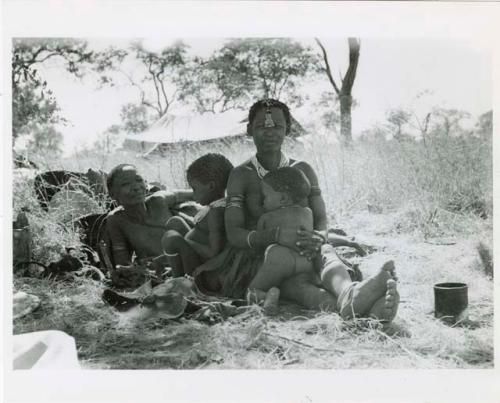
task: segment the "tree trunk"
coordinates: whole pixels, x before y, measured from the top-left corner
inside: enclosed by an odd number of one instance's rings
[[[351,117],[352,95],[340,95],[340,110],[341,136],[342,140],[346,143],[350,143],[352,139],[352,121]]]
[[[351,110],[353,101],[352,94],[352,90],[356,75],[360,52],[360,40],[355,38],[348,38],[349,54],[349,66],[341,82],[341,87],[338,86],[333,77],[329,63],[327,53],[321,42],[316,38],[317,43],[321,49],[325,65],[324,70],[340,102],[340,121],[341,125],[340,130],[342,140],[347,144],[351,142],[352,138],[352,129]]]

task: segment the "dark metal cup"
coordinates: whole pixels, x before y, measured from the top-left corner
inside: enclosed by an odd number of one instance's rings
[[[448,282],[446,283],[439,283],[434,285],[435,307],[435,317],[439,318],[447,323],[454,324],[464,318],[466,314],[466,309],[468,305],[468,288],[466,283],[460,283]]]

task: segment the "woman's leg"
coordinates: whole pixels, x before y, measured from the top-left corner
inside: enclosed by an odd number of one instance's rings
[[[367,315],[375,316],[390,321],[396,315],[399,298],[396,288],[394,269],[394,263],[390,261],[383,265],[379,273],[359,283],[353,283],[350,279],[346,266],[338,257],[332,245],[323,245],[321,252],[321,288],[315,284],[312,276],[298,275],[284,281],[280,287],[282,297],[294,301],[307,308],[312,309],[332,310],[336,311],[344,318]]]
[[[168,230],[162,238],[162,245],[165,253],[169,257],[169,261],[172,268],[173,277],[179,277],[185,274],[192,275],[193,271],[202,263],[201,259],[186,241],[182,235],[178,232],[173,230]]]
[[[283,298],[294,302],[308,309],[317,310],[336,311],[337,301],[336,296],[315,284],[313,273],[301,273],[285,280],[280,286],[281,296]]]
[[[348,272],[348,268],[338,257],[332,245],[328,244],[322,245],[320,260],[321,264],[320,271],[321,284],[325,289],[331,293],[337,298],[352,282]]]
[[[338,300],[337,309],[340,315],[345,318],[368,315],[377,303],[381,304],[391,287],[391,294],[397,294],[395,287],[395,269],[394,264],[391,260],[385,263],[377,274],[359,283],[352,283],[345,264],[339,259],[333,247],[328,244],[324,244],[321,250],[321,259],[322,263],[321,272],[321,283],[323,287],[334,295]],[[397,304],[391,306],[391,315],[395,316],[397,309]]]

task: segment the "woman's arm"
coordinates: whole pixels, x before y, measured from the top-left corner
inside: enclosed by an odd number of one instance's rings
[[[260,183],[251,183],[252,180],[245,168],[240,166],[233,169],[228,181],[227,192],[227,204],[225,212],[225,225],[228,242],[235,247],[244,248],[264,248],[273,243],[277,242],[278,231],[275,228],[266,230],[250,231],[246,228],[246,221],[245,212],[251,209],[256,211],[263,210],[261,206],[251,205],[258,202],[260,195]]]
[[[326,237],[327,223],[327,219],[326,208],[324,200],[321,193],[317,176],[315,172],[311,166],[305,162],[299,162],[296,167],[301,170],[306,176],[308,178],[311,185],[311,192],[308,199],[309,208],[313,211],[314,226],[314,230],[324,232],[324,236]]]
[[[109,215],[106,221],[106,229],[108,233],[110,239],[112,256],[114,265],[130,265],[132,257],[132,251],[130,246],[121,227],[120,219],[113,215]]]
[[[174,206],[184,202],[192,200],[192,190],[179,190],[169,191],[161,190],[154,193],[147,198],[155,203],[163,204],[163,206],[169,209]]]
[[[173,190],[172,193],[175,198],[175,204],[179,204],[184,202],[193,200],[193,194],[192,190],[188,189],[183,189],[181,190]]]

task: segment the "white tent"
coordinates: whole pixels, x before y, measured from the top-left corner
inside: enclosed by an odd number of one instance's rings
[[[218,114],[207,113],[202,115],[188,116],[165,115],[144,132],[139,134],[125,136],[126,142],[137,143],[144,143],[144,148],[149,149],[158,144],[197,143],[195,142],[214,140],[227,137],[240,136],[246,134],[246,125],[243,121],[246,117],[245,112],[233,110]]]
[[[189,144],[212,141],[225,140],[244,137],[246,133],[247,111],[231,110],[217,114],[207,113],[200,115],[187,116],[165,115],[151,126],[151,127],[142,133],[126,136],[124,146],[137,149],[141,149],[146,155],[155,150],[160,145],[170,145]],[[296,120],[292,117],[292,127],[293,137],[303,134],[304,130]]]

